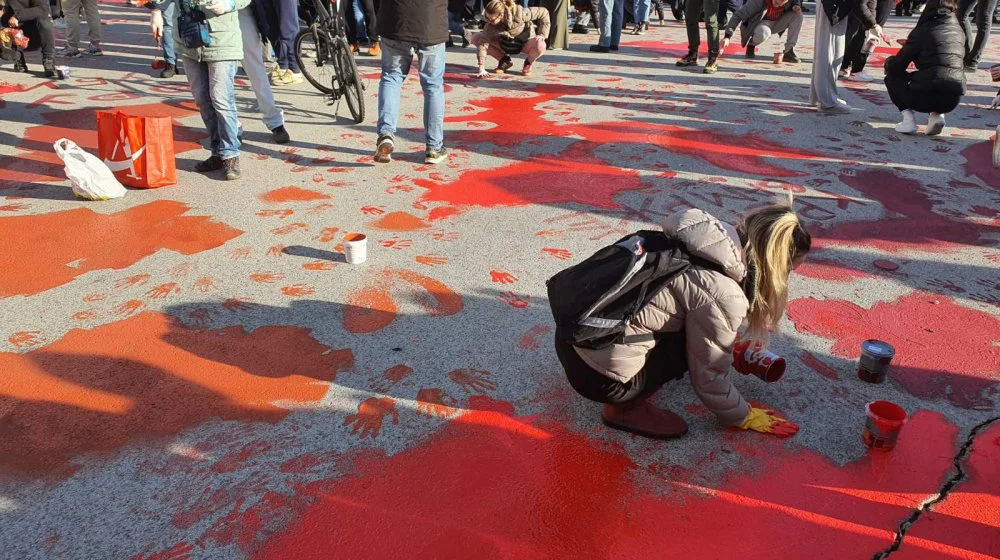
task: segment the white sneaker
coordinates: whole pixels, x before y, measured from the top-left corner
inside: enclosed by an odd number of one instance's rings
[[[940,134],[943,130],[945,126],[945,117],[943,114],[935,113],[930,113],[927,126],[925,129],[925,135],[934,136]]]
[[[841,80],[849,78],[851,74],[849,70],[845,69],[841,69],[838,73],[838,79],[842,79]]]
[[[849,106],[845,104],[838,103],[831,107],[820,107],[818,111],[822,114],[837,115],[844,115],[853,113],[853,109]]]
[[[901,112],[902,120],[900,123],[895,126],[895,130],[900,133],[907,134],[915,134],[917,131],[917,126],[915,120],[915,113],[911,110],[908,109]]]
[[[876,81],[877,79],[869,74],[863,71],[851,74],[845,78],[850,81],[857,82],[867,83]]]
[[[66,24],[64,18],[58,18],[53,21],[53,27],[57,29],[64,30],[66,29]]]

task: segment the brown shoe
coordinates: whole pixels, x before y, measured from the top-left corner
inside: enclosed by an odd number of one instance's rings
[[[676,62],[676,66],[682,67],[697,66],[698,62],[698,54],[695,50],[695,52],[690,52],[684,57],[680,59]]]
[[[672,412],[655,407],[645,400],[619,404],[606,404],[602,412],[602,420],[604,424],[610,427],[634,433],[654,439],[670,439],[680,437],[687,433],[688,427],[684,419]]]

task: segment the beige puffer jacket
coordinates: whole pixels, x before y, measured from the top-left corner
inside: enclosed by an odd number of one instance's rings
[[[743,251],[735,229],[701,210],[691,209],[667,217],[662,225],[664,232],[681,240],[690,253],[720,265],[726,273],[692,267],[672,280],[639,313],[626,330],[626,336],[645,335],[652,333],[685,331],[689,374],[693,388],[703,403],[727,426],[743,422],[748,414],[748,405],[731,382],[732,350],[749,305],[740,284],[746,273]],[[577,352],[590,367],[620,382],[626,382],[641,371],[655,342],[618,344],[599,350],[576,348]]]

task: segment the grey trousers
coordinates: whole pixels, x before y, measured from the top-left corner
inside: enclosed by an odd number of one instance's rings
[[[803,17],[801,13],[790,12],[786,13],[777,21],[762,20],[758,26],[753,30],[752,44],[755,46],[761,45],[769,39],[772,34],[779,34],[784,31],[788,32],[785,42],[784,53],[792,50],[796,45],[799,37],[803,22]]]
[[[824,13],[822,4],[823,0],[817,0],[814,59],[812,71],[810,98],[810,103],[821,108],[830,108],[843,103],[838,97],[837,84],[837,74],[843,60],[845,48],[845,39],[848,22],[845,18],[834,27]]]
[[[80,38],[80,16],[81,6],[85,12],[91,44],[99,44],[102,38],[102,25],[97,0],[63,0],[63,7],[66,26],[66,45],[71,49],[78,49]]]

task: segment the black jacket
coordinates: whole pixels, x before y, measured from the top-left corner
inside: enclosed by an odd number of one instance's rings
[[[852,15],[859,20],[864,28],[870,30],[874,28],[877,24],[876,17],[876,13],[878,0],[860,0],[854,8]]]
[[[965,35],[955,14],[946,10],[927,7],[921,16],[916,26],[910,33],[905,43],[896,55],[888,58],[883,65],[886,74],[905,74],[910,63],[914,63],[917,69],[912,75],[909,88],[915,91],[932,91],[948,94],[964,95],[966,82],[963,68],[965,55]]]
[[[864,0],[821,0],[823,9],[830,23],[835,26],[840,22],[847,18],[851,13],[857,9],[857,5]]]
[[[393,40],[427,46],[445,43],[449,37],[447,13],[448,0],[381,0],[377,17],[378,32],[381,37]]]
[[[15,17],[20,21],[33,21],[42,18],[49,18],[49,4],[48,0],[6,0],[7,8],[4,10],[5,14],[12,12]],[[5,15],[4,20],[8,19],[9,15]]]

